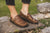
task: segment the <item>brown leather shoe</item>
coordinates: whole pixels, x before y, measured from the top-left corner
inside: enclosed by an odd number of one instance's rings
[[[32,23],[38,23],[38,21],[36,20],[28,13],[26,17],[22,12],[20,12],[20,16],[26,20]]]
[[[17,25],[21,27],[26,27],[28,25],[26,21],[25,21],[18,15],[13,19],[12,17],[10,20]]]

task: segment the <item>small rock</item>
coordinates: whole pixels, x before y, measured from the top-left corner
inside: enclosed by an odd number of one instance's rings
[[[48,27],[43,29],[42,28],[41,33],[50,33],[50,27]]]

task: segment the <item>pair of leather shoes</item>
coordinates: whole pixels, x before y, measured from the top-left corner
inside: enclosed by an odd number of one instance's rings
[[[21,12],[19,13],[21,14],[14,17],[16,18],[11,18],[11,21],[15,23],[17,25],[23,27],[28,26],[28,24],[27,21],[30,21],[28,22],[34,23],[38,23],[38,21],[34,19],[33,18],[28,12],[27,16],[26,16]],[[26,20],[28,20],[26,21],[22,20],[25,19]],[[22,19],[22,18],[23,18],[23,19]]]

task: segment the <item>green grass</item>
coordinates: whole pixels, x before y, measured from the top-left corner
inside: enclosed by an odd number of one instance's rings
[[[3,16],[10,15],[10,13],[5,1],[6,0],[0,0],[0,17]],[[37,3],[35,0],[31,0],[31,3],[29,9],[29,13],[33,14],[38,13],[37,8],[37,6],[35,6],[39,3],[43,3],[39,0],[37,0]],[[18,13],[20,12],[22,5],[22,4],[21,0],[15,0],[15,5],[16,3],[15,7]],[[46,1],[50,2],[50,0],[45,0],[42,2],[46,2]]]
[[[50,0],[45,0],[42,2],[39,0],[37,0],[37,3],[35,0],[31,0],[31,3],[29,7],[29,12],[30,14],[34,14],[38,13],[37,8],[37,4],[45,2],[50,2]],[[0,0],[0,17],[2,16],[6,16],[11,14],[10,13],[5,1],[6,0]],[[20,9],[21,11],[22,4],[21,0],[15,0],[15,5],[16,3],[15,7],[19,15]],[[45,23],[48,22],[49,22],[49,23],[48,25],[46,24],[48,26],[50,26],[50,22],[50,21],[49,21],[50,19],[49,20],[41,20],[41,22]]]

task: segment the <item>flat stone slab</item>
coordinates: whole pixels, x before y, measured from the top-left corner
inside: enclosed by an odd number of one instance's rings
[[[24,28],[20,27],[9,21],[10,18],[6,16],[2,17],[0,17],[0,33],[11,33],[12,32],[25,30],[35,29],[39,27],[44,27],[44,24],[43,24],[39,22],[38,24],[33,24],[29,23],[28,22],[29,26]]]

